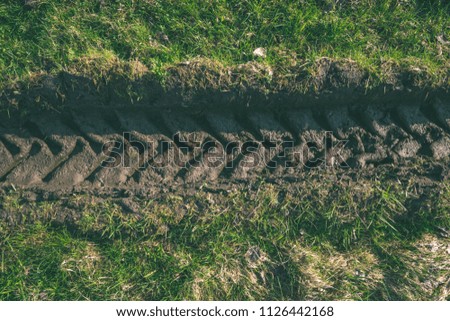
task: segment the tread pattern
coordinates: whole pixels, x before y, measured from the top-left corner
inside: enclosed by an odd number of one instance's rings
[[[354,167],[364,167],[397,162],[408,158],[430,157],[447,165],[450,154],[450,106],[438,101],[429,106],[404,105],[388,108],[384,106],[344,107],[327,111],[310,109],[270,113],[266,111],[234,114],[225,111],[205,113],[194,116],[179,112],[164,111],[155,115],[141,110],[113,110],[107,113],[94,109],[76,113],[58,114],[44,114],[31,116],[23,123],[0,123],[0,184],[24,187],[44,187],[54,189],[76,187],[110,187],[145,186],[154,184],[189,183],[211,181],[222,179],[244,179],[261,175],[294,176],[299,172],[326,165],[336,166],[344,163]],[[347,140],[345,147],[339,150],[339,155],[333,153],[336,142]],[[258,162],[256,166],[249,167],[249,163],[265,158],[268,162]],[[225,155],[224,161],[217,161],[216,155]],[[296,162],[307,166],[284,166]],[[175,160],[166,166],[160,165],[169,159]],[[130,166],[116,166],[118,161]],[[119,159],[111,156],[121,154]]]

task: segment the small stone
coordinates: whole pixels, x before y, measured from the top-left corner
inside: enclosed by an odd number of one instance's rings
[[[261,47],[258,48],[257,48],[253,51],[253,55],[256,57],[258,57],[265,58],[266,56],[266,49]]]

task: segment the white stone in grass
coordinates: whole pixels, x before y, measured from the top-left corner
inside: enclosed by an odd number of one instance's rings
[[[253,55],[256,57],[258,57],[265,58],[266,56],[266,49],[261,47],[258,48],[257,48],[253,51]]]

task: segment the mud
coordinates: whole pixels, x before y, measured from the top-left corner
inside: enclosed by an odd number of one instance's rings
[[[0,219],[11,225],[20,225],[25,221],[29,223],[37,220],[50,218],[37,215],[42,204],[51,204],[50,216],[54,216],[55,222],[69,225],[77,223],[87,208],[106,202],[110,205],[115,204],[125,213],[140,216],[142,209],[150,199],[157,202],[165,202],[172,197],[187,199],[204,196],[209,204],[226,208],[230,206],[229,197],[241,192],[252,200],[259,193],[261,188],[268,187],[273,189],[281,200],[289,195],[302,198],[316,198],[318,190],[322,192],[323,201],[335,197],[328,191],[345,189],[350,191],[351,197],[358,200],[363,204],[367,201],[367,191],[379,187],[384,189],[399,188],[406,190],[411,200],[405,203],[405,212],[413,216],[429,209],[431,200],[445,190],[445,182],[449,177],[449,170],[447,166],[439,162],[418,160],[405,162],[400,165],[385,164],[371,169],[338,169],[332,172],[312,170],[295,176],[286,177],[264,176],[239,180],[232,179],[220,180],[211,183],[161,184],[154,184],[143,187],[138,185],[124,189],[118,188],[75,189],[69,194],[63,190],[21,189],[9,187],[0,189],[0,200],[13,198],[15,207],[11,208],[10,204],[5,206],[0,201]],[[187,207],[181,206],[178,210],[181,216],[188,213]],[[443,236],[448,238],[448,230],[442,229]]]
[[[260,179],[275,180],[289,182],[301,180],[313,172],[327,173],[364,171],[370,173],[374,168],[392,166],[399,168],[412,161],[433,164],[441,169],[440,174],[430,178],[439,181],[448,179],[450,148],[450,104],[446,100],[435,99],[412,103],[370,103],[335,106],[329,109],[322,107],[255,109],[236,108],[228,110],[211,109],[196,113],[178,107],[160,110],[137,108],[84,106],[60,111],[31,112],[24,116],[3,116],[0,120],[0,187],[69,194],[77,191],[140,190],[163,190],[167,188],[181,188],[194,189],[206,184],[217,186]]]

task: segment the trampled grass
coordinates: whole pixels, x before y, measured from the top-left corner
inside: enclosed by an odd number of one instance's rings
[[[450,243],[443,233],[450,228],[450,188],[444,184],[440,193],[415,194],[412,188],[392,183],[374,184],[358,183],[351,186],[323,182],[319,185],[288,190],[268,183],[251,185],[247,189],[222,192],[203,190],[192,196],[169,195],[155,200],[135,199],[135,214],[117,200],[98,201],[88,196],[74,196],[65,201],[26,203],[16,191],[2,195],[3,212],[10,213],[10,225],[3,219],[0,231],[1,257],[0,298],[4,300],[212,300],[282,300],[301,299],[330,300],[449,300]]]
[[[368,68],[375,76],[382,77],[383,71],[381,67],[384,62],[407,64],[429,72],[438,78],[448,69],[450,32],[450,3],[446,1],[408,0],[352,0],[346,1],[324,0],[318,1],[238,0],[129,0],[119,1],[87,0],[80,1],[46,0],[21,1],[5,0],[0,5],[0,68],[2,81],[21,79],[40,72],[54,72],[78,65],[80,61],[101,58],[107,60],[113,58],[122,61],[138,61],[152,72],[164,78],[165,67],[198,57],[211,59],[227,65],[235,65],[257,59],[280,68],[315,60],[319,57],[349,58]],[[267,58],[255,58],[252,53],[258,47],[266,48]]]

